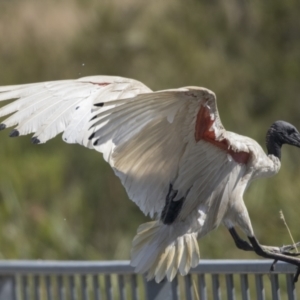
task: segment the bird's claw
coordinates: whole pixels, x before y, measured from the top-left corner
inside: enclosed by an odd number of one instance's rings
[[[293,256],[295,257],[300,256],[300,252],[290,252],[294,250],[298,251],[297,250],[297,247],[300,246],[300,242],[297,243],[292,245],[289,245],[283,246],[279,248],[280,252],[281,253],[288,256]]]
[[[295,257],[300,256],[300,252],[290,252],[298,249],[294,247],[300,246],[300,242],[297,243],[292,245],[285,245],[281,247],[267,246],[261,246],[263,247],[265,251],[269,251],[273,253],[278,253],[289,256],[293,256]]]
[[[295,274],[293,278],[293,281],[295,284],[298,280],[300,273],[300,266],[298,266]],[[275,266],[278,261],[276,258],[271,265],[270,269],[270,273],[274,271],[275,270]]]
[[[270,268],[270,272],[273,272],[275,269],[275,265],[278,261],[279,260],[274,260]]]
[[[288,245],[280,247],[281,254],[282,253],[291,253],[288,251],[295,250],[297,250],[297,247],[300,246],[300,242],[295,243],[297,244]],[[300,255],[300,252],[299,254],[297,253],[293,253],[296,254]],[[296,246],[296,249],[295,248]]]
[[[296,246],[296,247],[300,245],[300,242],[297,243],[293,245],[289,245],[283,246],[278,248],[280,253],[284,255],[296,257],[296,256],[300,256],[300,253],[298,252],[294,253],[289,251],[296,250],[298,249],[294,247]],[[293,279],[294,284],[295,283],[297,282],[300,275],[300,264],[297,264],[297,269]],[[279,260],[275,259],[272,264],[270,268],[270,272],[272,272],[275,270],[275,266],[278,261]],[[275,246],[273,249],[271,248],[268,249],[275,252],[277,252],[277,250]]]
[[[293,280],[295,284],[298,280],[298,278],[300,274],[300,268],[298,265],[297,270],[295,274]]]

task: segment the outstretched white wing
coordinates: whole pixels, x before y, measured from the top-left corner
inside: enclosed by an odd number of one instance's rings
[[[225,137],[227,133],[220,122],[214,93],[204,88],[190,87],[154,92],[141,83],[130,79],[115,77],[96,76],[72,80],[6,87],[0,88],[0,100],[19,99],[0,109],[0,116],[14,113],[0,125],[3,128],[17,125],[16,129],[11,133],[13,137],[34,132],[33,143],[42,143],[62,132],[64,141],[71,143],[78,143],[101,152],[120,178],[129,196],[145,214],[157,215],[167,224],[179,220],[186,219],[195,208],[202,209],[205,215],[212,207],[218,206],[220,212],[213,215],[210,226],[215,226],[222,216],[221,202],[226,189],[233,188],[240,178],[241,167],[248,159],[247,149],[242,152]]]
[[[125,98],[130,98],[142,92],[151,92],[150,89],[140,82],[130,79],[120,77],[106,76],[91,76],[73,80],[64,80],[12,86],[6,86],[0,87],[0,101],[18,98],[19,99],[1,108],[0,113],[0,117],[13,113],[15,113],[0,124],[1,129],[17,125],[17,127],[11,132],[11,136],[25,135],[31,133],[35,133],[32,141],[35,143],[44,143],[58,134],[64,131],[64,140],[69,143],[84,144],[85,127],[90,121],[94,108],[94,104],[98,101],[108,102],[114,100]],[[85,146],[91,147],[89,140]]]

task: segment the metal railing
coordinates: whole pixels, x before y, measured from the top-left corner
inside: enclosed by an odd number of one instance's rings
[[[133,300],[143,299],[148,300],[174,300],[235,299],[275,299],[296,299],[296,294],[300,288],[293,283],[293,275],[296,267],[283,263],[278,263],[274,271],[270,273],[271,260],[201,260],[199,265],[186,276],[177,276],[172,283],[164,281],[158,285],[153,281],[147,282],[143,276],[135,274],[128,261],[40,261],[0,261],[0,300],[63,300],[67,299],[74,300],[113,300],[117,299],[122,300],[128,299]]]

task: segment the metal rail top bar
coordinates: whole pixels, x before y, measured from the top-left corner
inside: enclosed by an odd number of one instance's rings
[[[82,274],[133,274],[134,270],[129,261],[54,261],[32,260],[0,260],[0,275],[19,274],[75,274],[73,273]],[[251,274],[262,274],[269,273],[271,265],[274,262],[271,260],[200,260],[199,265],[195,268],[191,269],[190,274]],[[295,266],[284,263],[276,263],[275,269],[272,273],[283,274],[295,273],[296,268]]]

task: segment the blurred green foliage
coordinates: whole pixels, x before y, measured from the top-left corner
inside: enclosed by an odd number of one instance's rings
[[[268,126],[276,119],[285,119],[300,128],[300,83],[300,2],[295,0],[251,1],[229,0],[197,1],[193,0],[181,1],[177,0],[155,1],[122,0],[104,1],[66,0],[62,1],[15,0],[0,2],[0,85],[82,77],[96,74],[117,75],[139,79],[154,90],[191,85],[204,86],[216,92],[220,114],[224,125],[229,130],[252,137],[263,144]],[[35,259],[128,259],[132,240],[138,225],[147,219],[129,199],[119,181],[99,154],[76,145],[66,145],[58,137],[45,145],[33,146],[27,136],[9,140],[5,131],[0,133],[0,258]],[[299,224],[300,202],[300,149],[284,147],[281,171],[276,177],[255,182],[246,194],[245,198],[256,234],[262,243],[279,245],[291,242],[279,216],[281,208],[296,240],[300,240]],[[225,228],[221,227],[199,242],[203,258],[257,258],[254,254],[237,250]]]

